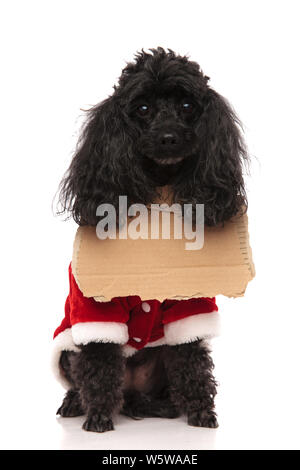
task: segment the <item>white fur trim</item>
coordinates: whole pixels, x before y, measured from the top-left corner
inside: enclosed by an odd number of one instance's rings
[[[164,326],[164,331],[166,344],[171,345],[192,342],[201,339],[211,338],[219,335],[220,325],[220,320],[218,312],[215,311],[210,313],[205,313],[194,315],[169,323]]]
[[[166,344],[165,337],[163,337],[155,341],[147,343],[145,346],[146,347],[155,347]]]
[[[122,349],[123,353],[123,354],[126,358],[131,356],[135,354],[138,350],[135,348],[127,344],[125,345],[124,345]]]
[[[53,345],[51,357],[51,368],[56,379],[65,389],[69,389],[70,385],[63,375],[60,369],[59,364],[60,356],[62,351],[71,351],[78,352],[79,350],[75,345],[73,341],[72,335],[71,328],[68,328],[55,337],[53,341]]]
[[[128,340],[128,329],[127,325],[123,323],[113,322],[81,322],[72,326],[72,334],[75,345],[85,345],[91,342],[111,342],[119,344],[126,344]]]
[[[125,357],[129,357],[138,352],[138,349],[135,348],[130,345],[127,344],[123,346],[123,354]],[[147,343],[144,347],[146,348],[151,347],[155,347],[166,344],[165,339],[164,337],[161,338],[155,341]]]

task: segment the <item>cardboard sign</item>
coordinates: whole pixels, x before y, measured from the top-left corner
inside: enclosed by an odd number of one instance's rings
[[[221,227],[205,227],[203,248],[199,250],[185,250],[187,239],[110,239],[100,240],[97,236],[95,227],[87,226],[79,227],[75,238],[72,265],[73,273],[80,289],[85,297],[94,297],[99,301],[109,301],[114,297],[120,296],[139,295],[142,300],[186,299],[196,297],[212,297],[220,294],[230,297],[236,297],[243,296],[248,283],[254,276],[255,272],[249,240],[247,214],[230,220]]]

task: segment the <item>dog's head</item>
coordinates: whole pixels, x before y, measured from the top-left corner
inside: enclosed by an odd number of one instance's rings
[[[169,50],[159,48],[147,53],[143,51],[137,54],[134,63],[129,63],[124,69],[112,96],[89,110],[87,119],[73,159],[61,186],[61,199],[63,210],[70,211],[77,223],[95,225],[98,220],[96,213],[97,206],[104,203],[118,204],[119,195],[127,195],[129,204],[136,203],[148,204],[156,200],[158,187],[166,184],[171,185],[175,203],[205,204],[205,220],[208,225],[215,225],[230,218],[247,204],[242,173],[243,162],[247,157],[238,119],[227,101],[208,86],[208,78],[201,71],[198,64]]]

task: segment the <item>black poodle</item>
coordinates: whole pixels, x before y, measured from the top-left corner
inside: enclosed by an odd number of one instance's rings
[[[147,53],[143,50],[124,69],[112,96],[90,109],[75,155],[61,186],[60,199],[62,206],[61,212],[68,211],[79,225],[96,225],[100,219],[96,215],[96,208],[103,203],[111,203],[117,208],[119,195],[127,195],[129,204],[137,203],[150,204],[158,197],[159,188],[168,185],[172,187],[173,203],[205,204],[205,224],[212,226],[222,223],[240,212],[247,202],[242,173],[243,164],[248,157],[240,131],[239,120],[226,100],[208,86],[208,79],[195,62],[159,47]],[[74,416],[86,414],[87,418],[83,426],[85,430],[101,432],[113,429],[112,416],[118,411],[135,418],[154,416],[172,418],[186,412],[189,425],[208,427],[217,427],[214,403],[216,383],[212,374],[213,364],[205,339],[172,346],[165,345],[143,349],[127,359],[123,356],[120,344],[95,342],[79,346],[80,352],[63,351],[60,358],[60,366],[71,386],[58,412],[61,416]],[[137,371],[142,372],[146,383],[137,389],[128,384],[128,376],[133,377]]]

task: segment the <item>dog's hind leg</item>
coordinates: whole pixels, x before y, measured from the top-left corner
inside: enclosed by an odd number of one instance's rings
[[[87,418],[83,425],[83,429],[88,431],[101,432],[109,431],[114,429],[112,419],[114,414],[120,411],[123,403],[123,398],[122,387],[124,378],[125,362],[120,345],[111,343],[91,343],[81,347],[81,351],[72,357],[72,378],[79,391],[82,405],[87,414]]]
[[[124,404],[121,413],[134,419],[149,417],[159,417],[172,419],[181,415],[179,411],[174,404],[170,401],[169,397],[165,398],[160,398],[154,397],[148,394],[133,390],[129,390],[124,392]]]
[[[204,340],[172,346],[168,346],[165,351],[164,361],[169,382],[171,401],[183,411],[187,413],[188,425],[214,428],[218,426],[216,415],[214,411],[214,398],[216,394],[216,383],[212,373],[214,365]]]
[[[57,410],[57,414],[63,417],[74,417],[83,415],[84,413],[81,403],[79,392],[78,390],[74,390],[70,389],[71,390],[68,390],[63,400],[63,402],[59,409]]]
[[[81,402],[79,391],[75,389],[75,384],[72,377],[71,364],[72,358],[76,353],[68,351],[62,351],[59,363],[59,367],[60,367],[65,377],[70,384],[71,388],[67,392],[65,396],[62,404],[57,411],[57,414],[63,417],[74,417],[83,415],[84,411]]]

